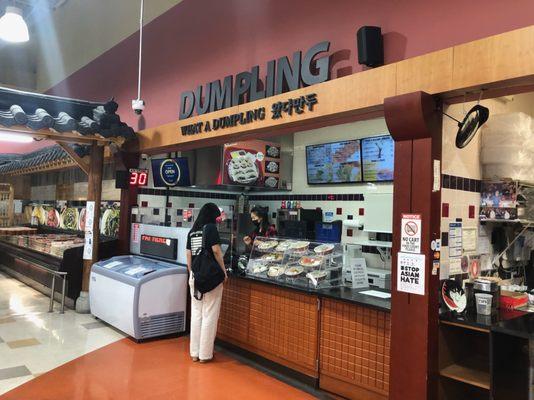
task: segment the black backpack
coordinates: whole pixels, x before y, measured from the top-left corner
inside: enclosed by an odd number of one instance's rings
[[[202,248],[195,256],[191,268],[193,274],[195,290],[194,297],[198,300],[202,300],[203,294],[211,291],[224,281],[225,277],[224,273],[218,263],[215,259],[213,254],[205,245],[205,225],[202,232]],[[196,295],[200,292],[200,296]]]

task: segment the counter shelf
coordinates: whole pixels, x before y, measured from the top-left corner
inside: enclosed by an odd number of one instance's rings
[[[314,290],[341,287],[343,283],[342,278],[343,256],[342,248],[339,243],[325,243],[313,242],[291,239],[257,237],[253,244],[247,268],[247,275],[262,280],[271,280],[281,284]]]

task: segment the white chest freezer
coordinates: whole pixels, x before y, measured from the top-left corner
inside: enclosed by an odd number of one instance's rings
[[[187,267],[136,255],[114,257],[108,260],[98,262],[93,265],[90,277],[90,305],[92,314],[103,321],[115,327],[138,340],[186,331],[185,326],[188,280]]]

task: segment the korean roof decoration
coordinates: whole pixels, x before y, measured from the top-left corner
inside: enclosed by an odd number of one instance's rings
[[[13,174],[18,174],[53,166],[70,166],[74,164],[69,154],[58,145],[54,145],[25,154],[0,154],[0,174],[8,175]],[[81,157],[88,156],[89,146],[74,145],[68,145]]]
[[[0,87],[0,127],[11,128],[23,127],[35,131],[51,130],[60,133],[72,132],[79,133],[80,137],[95,136],[107,139],[114,138],[121,138],[125,141],[135,137],[134,130],[122,121],[117,113],[118,105],[113,99],[105,103],[99,103],[65,98],[21,91]]]

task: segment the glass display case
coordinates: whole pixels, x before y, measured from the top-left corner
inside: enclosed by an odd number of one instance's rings
[[[76,235],[60,234],[30,234],[28,235],[0,235],[0,241],[8,243],[20,247],[33,250],[37,252],[53,256],[57,258],[63,258],[63,253],[68,249],[83,246],[84,242],[83,238]]]
[[[322,243],[291,239],[258,237],[254,242],[247,268],[247,275],[260,279],[270,280],[285,286],[296,286],[309,289],[319,289],[343,286],[342,272],[343,262],[343,252],[340,243]]]

